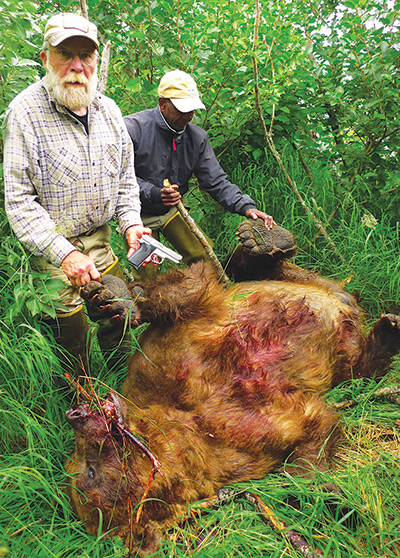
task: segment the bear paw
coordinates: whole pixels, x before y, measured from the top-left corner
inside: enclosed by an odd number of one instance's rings
[[[263,220],[258,219],[256,220],[248,220],[244,221],[239,225],[237,235],[240,243],[245,251],[252,256],[268,255],[277,258],[288,258],[294,255],[296,248],[296,243],[292,234],[287,230],[279,226],[274,226],[269,230],[266,228]]]
[[[80,290],[81,297],[85,300],[89,317],[93,321],[98,321],[106,319],[124,322],[129,315],[134,322],[135,315],[133,302],[129,291],[123,280],[111,275],[103,275],[101,281],[92,280]]]

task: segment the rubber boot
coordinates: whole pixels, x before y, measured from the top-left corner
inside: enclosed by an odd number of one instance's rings
[[[128,330],[125,329],[124,325],[114,324],[109,320],[100,320],[97,332],[98,340],[105,362],[109,371],[115,371],[126,365],[127,358],[131,351],[131,338]]]
[[[171,243],[175,250],[183,256],[183,261],[187,266],[201,259],[208,260],[210,259],[204,247],[198,238],[191,230],[186,222],[178,212],[162,227],[161,232],[167,240]],[[202,231],[211,247],[213,246],[213,242]]]
[[[205,248],[197,237],[191,230],[188,225],[178,211],[158,230],[153,230],[152,235],[156,240],[160,240],[160,233],[169,241],[175,251],[179,252],[183,257],[183,263],[189,265],[201,259],[210,260]],[[131,271],[133,280],[137,282],[143,282],[156,278],[159,268],[150,263],[145,266]],[[211,247],[213,247],[213,242],[201,230]]]
[[[49,325],[56,341],[65,350],[60,351],[63,370],[76,378],[84,373],[89,374],[87,351],[89,335],[89,326],[83,306],[73,312],[66,314],[58,315],[56,319],[46,318],[45,323]]]

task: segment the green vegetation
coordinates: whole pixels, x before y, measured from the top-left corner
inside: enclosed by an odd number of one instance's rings
[[[295,232],[299,247],[295,262],[344,283],[367,311],[369,324],[383,312],[400,312],[399,187],[399,51],[396,45],[399,3],[374,0],[318,3],[304,0],[262,2],[258,42],[254,43],[255,2],[251,1],[211,0],[137,0],[89,1],[90,16],[99,26],[103,39],[112,41],[112,57],[107,90],[126,114],[156,105],[156,86],[164,71],[177,67],[194,74],[208,110],[196,116],[197,122],[208,130],[213,145],[231,178],[280,224]],[[55,312],[57,286],[32,274],[28,255],[12,235],[2,208],[0,212],[0,491],[0,557],[114,558],[125,556],[122,541],[88,536],[71,512],[62,490],[64,462],[74,446],[73,434],[63,417],[72,399],[61,385],[61,365],[53,342],[38,319],[42,311]],[[289,477],[284,471],[242,487],[258,493],[279,519],[330,558],[379,557],[392,558],[400,556],[399,492],[400,408],[372,395],[379,386],[400,383],[400,358],[382,383],[360,381],[336,388],[328,397],[335,401],[362,395],[359,405],[342,412],[345,438],[337,457],[337,470],[318,475],[313,481]],[[263,523],[244,499],[207,511],[191,524],[167,534],[161,556],[184,557],[184,546],[204,529],[205,541],[186,555],[199,557],[300,557],[281,534]],[[26,2],[4,0],[0,9],[0,118],[13,96],[42,75],[39,57],[42,30],[49,13],[79,9],[78,1]],[[222,261],[235,241],[235,230],[241,217],[224,213],[214,202],[196,190],[195,182],[190,199],[193,215],[214,242],[217,254]],[[124,376],[110,377],[98,353],[91,373],[105,384],[119,389]],[[261,126],[254,89],[255,78],[259,88],[258,104],[270,136],[266,138]],[[335,497],[320,488],[324,482],[334,482],[343,492]],[[122,247],[115,237],[115,249],[122,254]]]

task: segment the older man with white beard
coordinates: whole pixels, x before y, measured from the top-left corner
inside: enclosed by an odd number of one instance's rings
[[[60,302],[55,319],[47,318],[59,343],[76,358],[75,368],[85,360],[88,325],[78,290],[92,279],[98,280],[104,272],[122,276],[122,271],[110,245],[111,230],[108,224],[114,217],[129,246],[128,257],[137,249],[142,235],[151,233],[150,229],[143,227],[140,215],[139,190],[134,170],[132,144],[127,132],[119,109],[113,101],[97,92],[98,41],[96,25],[84,18],[72,13],[63,13],[50,18],[45,28],[43,48],[40,56],[46,72],[45,77],[22,92],[11,102],[7,118],[4,158],[5,206],[9,222],[17,237],[32,254],[32,265],[46,276],[63,280],[65,286],[60,291]],[[121,332],[110,326],[106,333],[101,329],[98,334],[101,347],[108,355],[113,345],[120,341]]]

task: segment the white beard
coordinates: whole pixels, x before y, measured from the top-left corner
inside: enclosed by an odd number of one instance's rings
[[[75,111],[88,107],[95,97],[97,88],[98,78],[96,71],[88,80],[85,75],[72,72],[62,78],[57,73],[52,66],[49,60],[47,62],[47,72],[44,78],[46,85],[56,101],[70,110]],[[77,88],[65,84],[72,81],[84,84],[86,88]]]

